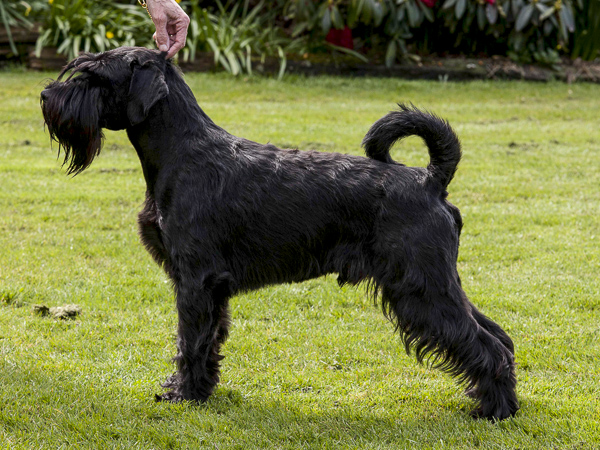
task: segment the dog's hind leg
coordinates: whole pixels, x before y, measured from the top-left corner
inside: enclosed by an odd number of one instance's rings
[[[472,306],[471,313],[480,326],[481,326],[500,341],[514,356],[514,344],[512,340],[504,330],[497,324],[482,313],[473,305]]]
[[[482,327],[495,337],[514,355],[514,345],[512,340],[502,328],[478,310],[475,306],[471,304],[471,314],[481,327]],[[465,389],[465,395],[472,398],[478,398],[477,386],[473,386]]]
[[[470,308],[471,314],[478,324],[502,342],[502,343],[514,356],[514,344],[512,340],[508,335],[501,327],[478,310],[477,307],[470,302],[461,287],[461,291],[463,296],[463,300]],[[460,283],[460,276],[459,279],[459,285]]]
[[[224,272],[217,274],[207,274],[201,277],[201,281],[175,280],[176,300],[179,320],[177,341],[178,353],[174,359],[178,370],[162,385],[170,390],[156,399],[176,402],[184,400],[206,401],[213,391],[219,380],[219,362],[224,358],[218,353],[227,336],[230,320],[228,309],[228,302],[233,292],[233,282],[230,273]]]
[[[457,282],[442,289],[433,279],[422,285],[409,287],[406,283],[395,285],[382,285],[381,292],[385,308],[401,333],[407,351],[414,350],[419,363],[428,358],[433,365],[449,373],[468,385],[478,401],[478,406],[472,415],[492,419],[504,419],[513,415],[519,409],[515,391],[516,380],[514,370],[514,356],[503,342],[478,323],[471,313],[464,293]]]

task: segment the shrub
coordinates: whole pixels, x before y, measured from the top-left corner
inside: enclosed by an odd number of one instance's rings
[[[268,7],[268,3],[263,0],[252,6],[249,0],[224,5],[216,0],[216,12],[200,7],[199,1],[192,1],[190,5],[191,11],[191,22],[186,47],[183,52],[183,59],[187,61],[193,61],[198,51],[213,51],[215,62],[234,75],[244,72],[252,74],[253,60],[259,58],[263,63],[266,57],[277,57],[280,62],[279,77],[283,75],[286,65],[286,53],[298,51],[301,45],[301,39],[295,40],[285,35],[276,24],[277,10]]]
[[[192,17],[187,45],[181,55],[184,60],[193,60],[199,51],[213,52],[216,64],[233,74],[252,73],[253,66],[269,57],[279,59],[281,76],[286,69],[286,55],[294,53],[341,51],[365,60],[383,61],[389,66],[401,59],[417,54],[502,54],[521,61],[536,61],[548,64],[558,62],[561,55],[568,54],[590,60],[597,57],[600,46],[600,0],[271,0],[215,1],[187,0],[181,3]],[[81,51],[102,51],[124,45],[152,46],[153,24],[144,10],[133,0],[0,0],[0,17],[7,31],[12,51],[17,51],[10,34],[10,26],[32,26],[34,21],[41,23],[41,33],[36,46],[37,55],[46,46],[56,46],[59,52],[71,58]]]
[[[600,0],[582,0],[582,12],[576,16],[576,28],[572,56],[575,57],[580,57],[585,60],[592,60],[598,57],[600,49]]]
[[[38,16],[42,23],[41,34],[36,45],[36,53],[38,57],[43,47],[48,46],[57,47],[59,53],[71,58],[75,57],[82,51],[99,52],[125,45],[138,45],[145,46],[152,45],[153,24],[144,10],[132,4],[124,4],[114,1],[82,0],[49,0],[39,11]]]
[[[33,24],[29,17],[33,7],[25,1],[18,1],[0,0],[0,19],[6,31],[10,47],[13,54],[18,55],[18,50],[13,40],[11,29],[11,27],[23,27],[29,29],[33,27]]]
[[[385,48],[385,63],[391,65],[400,57],[406,57],[410,48],[420,52],[457,53],[475,53],[479,52],[511,54],[515,58],[529,58],[540,52],[567,48],[572,34],[575,29],[574,6],[571,0],[444,0],[321,0],[316,2],[309,0],[293,0],[288,10],[294,17],[295,34],[305,31],[327,33],[331,27],[339,28],[348,27],[354,31],[354,36],[370,48]]]

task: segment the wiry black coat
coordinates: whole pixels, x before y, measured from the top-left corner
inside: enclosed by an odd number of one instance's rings
[[[139,217],[140,235],[147,249],[173,280],[179,313],[177,371],[164,386],[170,390],[159,398],[166,400],[206,400],[219,380],[219,348],[226,338],[229,325],[228,300],[234,294],[275,283],[299,281],[337,272],[339,284],[365,282],[374,298],[381,298],[384,311],[399,329],[407,351],[414,348],[419,362],[429,355],[437,366],[464,381],[479,404],[475,414],[489,418],[503,419],[517,412],[512,341],[500,327],[481,314],[468,300],[461,287],[456,265],[462,220],[459,211],[446,200],[446,190],[460,159],[460,143],[448,124],[437,117],[403,105],[374,124],[363,141],[368,158],[331,153],[279,149],[230,135],[218,126],[201,110],[177,69],[158,52],[134,48],[123,48],[96,55],[85,55],[71,62],[60,76],[72,71],[68,80],[52,82],[42,93],[42,107],[50,135],[60,143],[70,172],[77,173],[86,168],[101,149],[102,128],[125,129],[141,160],[147,187],[146,204]],[[388,149],[397,140],[412,134],[420,135],[428,145],[431,162],[427,168],[406,167],[391,160]]]

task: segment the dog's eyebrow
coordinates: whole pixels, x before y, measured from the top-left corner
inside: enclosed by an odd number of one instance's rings
[[[71,71],[70,76],[64,81],[68,81],[76,74],[97,67],[99,61],[95,59],[91,59],[92,55],[85,54],[70,62],[63,68],[56,80],[61,81],[61,79],[67,72]]]

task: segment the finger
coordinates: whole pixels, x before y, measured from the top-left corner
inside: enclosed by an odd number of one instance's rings
[[[171,46],[167,55],[167,58],[172,58],[180,50],[185,46],[186,42],[187,31],[189,24],[189,19],[187,15],[179,20],[176,25],[176,31],[175,36],[171,36]]]
[[[169,36],[166,25],[166,18],[162,16],[153,17],[153,19],[156,27],[155,40],[159,50],[164,52],[168,51],[171,46]]]
[[[186,40],[186,35],[185,31],[179,31],[176,35],[171,38],[171,46],[167,54],[167,58],[172,58],[180,50],[185,46]]]

